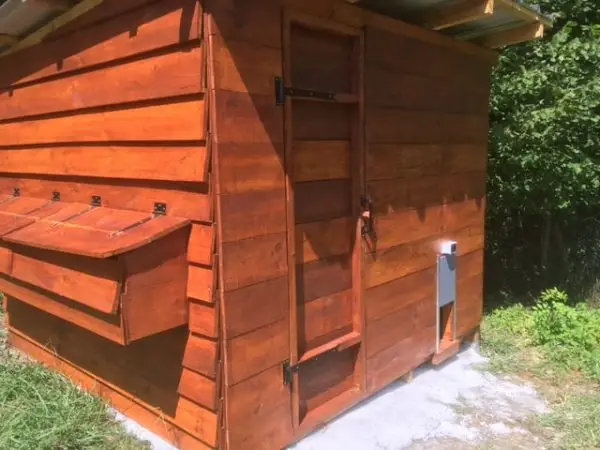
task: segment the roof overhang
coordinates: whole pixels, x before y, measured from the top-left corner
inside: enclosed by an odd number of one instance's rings
[[[532,7],[520,1],[508,0],[346,0],[349,2],[370,10],[408,22],[428,29],[435,30],[462,40],[469,41],[484,47],[496,48],[542,38],[545,29],[552,26],[551,20]]]
[[[0,0],[0,57],[40,42],[51,33],[100,4],[104,0]]]

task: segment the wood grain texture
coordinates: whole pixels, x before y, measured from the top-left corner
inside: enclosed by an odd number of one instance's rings
[[[221,212],[223,218],[222,231],[222,240],[227,243],[255,237],[281,233],[285,231],[285,205],[284,201],[285,191],[281,188],[276,190],[249,192],[243,194],[225,195],[220,196]]]
[[[95,145],[59,146],[52,145],[40,148],[5,148],[0,151],[0,172],[11,174],[96,177],[112,179],[155,180],[182,182],[199,182],[203,183],[207,181],[208,154],[205,145],[187,146],[141,145],[123,146],[109,144],[100,146]]]
[[[298,183],[294,183],[294,199],[295,219],[297,224],[301,224],[349,216],[352,214],[352,182],[349,178],[339,180],[329,180]]]
[[[97,23],[89,27],[83,27],[71,34],[56,39],[44,41],[40,44],[9,56],[5,62],[11,66],[12,70],[0,73],[0,86],[4,87],[18,83],[29,83],[46,77],[67,74],[73,71],[91,67],[179,43],[187,42],[198,38],[200,12],[197,0],[156,1],[152,7],[132,10],[111,20]]]
[[[214,379],[216,375],[217,355],[217,345],[215,341],[195,335],[191,334],[188,339],[183,357],[183,361],[182,365],[187,368],[195,371],[209,378]]]
[[[31,120],[23,122],[7,123],[0,124],[0,140],[4,146],[82,142],[133,141],[179,141],[201,141],[205,139],[205,131],[202,126],[205,109],[203,99],[162,105],[157,105],[110,111],[80,114],[43,120]],[[168,116],[170,120],[164,121]]]
[[[352,274],[351,259],[349,255],[341,255],[319,260],[305,264],[298,264],[296,267],[297,295],[298,303],[305,303],[352,288]]]
[[[188,48],[141,60],[137,60],[95,71],[76,74],[70,77],[51,80],[38,84],[12,89],[8,92],[0,93],[0,117],[4,120],[104,106],[202,93],[203,89],[198,69],[203,63],[203,52],[200,47]],[[97,90],[98,85],[112,86],[107,90]]]
[[[189,265],[188,271],[187,288],[187,293],[188,297],[208,303],[214,303],[214,274],[212,269],[194,265]]]
[[[312,181],[333,179],[350,178],[350,143],[347,141],[294,141],[292,151],[293,159],[293,172],[292,177],[294,182]]]
[[[352,113],[352,105],[332,103],[297,100],[293,104],[292,127],[292,135],[294,141],[344,141],[350,139],[351,135]]]
[[[117,310],[121,287],[121,275],[119,266],[115,261],[107,260],[96,261],[81,257],[51,254],[38,252],[30,255],[15,253],[13,257],[11,276],[19,280],[73,300],[104,313],[113,315]]]
[[[223,299],[227,313],[225,323],[225,338],[230,339],[278,321],[287,317],[288,309],[288,278],[284,276],[275,279],[245,287],[234,291],[227,292]]]
[[[8,274],[11,272],[12,264],[13,253],[11,249],[7,247],[3,244],[0,244],[0,274]]]
[[[190,310],[189,321],[189,328],[193,333],[215,339],[218,337],[218,322],[216,309],[214,306],[192,301],[191,301],[189,306]]]
[[[205,443],[214,448],[217,444],[218,428],[218,418],[216,413],[200,406],[184,397],[179,397],[175,414],[175,420],[178,425],[193,435],[197,436]]]
[[[289,356],[289,325],[286,319],[276,322],[235,338],[226,342],[229,359],[228,370],[228,384],[234,385],[262,371],[279,364]]]
[[[325,259],[334,256],[350,253],[355,231],[353,221],[347,217],[343,217],[338,219],[302,224],[296,226],[295,233],[296,243],[295,247],[297,263],[307,263],[321,259]]]
[[[200,224],[192,224],[190,237],[188,247],[188,262],[207,266],[211,266],[213,261],[213,254],[215,250],[214,227]]]
[[[264,236],[223,244],[223,253],[224,287],[226,291],[237,289],[242,287],[280,277],[287,273],[286,240],[285,233]]]
[[[179,384],[178,391],[181,395],[203,407],[213,411],[215,411],[217,407],[217,402],[216,385],[215,381],[205,377],[193,371],[184,368],[181,375],[181,379]]]
[[[90,204],[92,196],[100,196],[102,200],[102,205],[111,208],[125,209],[150,213],[154,208],[154,203],[159,202],[167,203],[171,215],[185,217],[203,222],[210,222],[212,217],[211,201],[205,185],[186,188],[175,186],[171,183],[167,185],[159,184],[138,183],[124,180],[109,182],[102,180],[71,178],[39,177],[24,176],[17,178],[8,176],[0,178],[0,193],[12,194],[14,187],[19,187],[22,196],[44,199],[52,199],[52,192],[60,192],[62,202]]]

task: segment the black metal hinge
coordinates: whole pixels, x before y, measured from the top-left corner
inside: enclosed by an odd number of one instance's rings
[[[156,202],[155,204],[154,202],[154,207],[153,214],[156,216],[166,215],[167,213],[167,204],[162,202]]]
[[[94,207],[101,207],[102,205],[102,200],[101,196],[99,196],[93,195],[91,201],[91,205]]]
[[[289,361],[285,361],[282,365],[283,375],[283,384],[287,386],[292,384],[292,380],[293,374],[298,373],[299,369],[299,365],[292,366]]]
[[[275,91],[276,105],[284,105],[286,96],[292,97],[313,98],[321,100],[327,100],[332,101],[336,99],[336,95],[334,93],[322,91],[290,87],[287,87],[281,77],[275,77]]]

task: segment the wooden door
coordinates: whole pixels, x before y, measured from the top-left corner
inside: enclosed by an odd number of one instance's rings
[[[293,421],[298,432],[311,428],[354,401],[364,392],[363,311],[361,289],[361,268],[362,250],[361,237],[364,196],[363,104],[362,69],[363,40],[360,30],[290,13],[284,19],[284,78],[277,83],[278,95],[285,105],[287,200],[287,222],[290,280],[290,362],[284,369],[291,388]]]

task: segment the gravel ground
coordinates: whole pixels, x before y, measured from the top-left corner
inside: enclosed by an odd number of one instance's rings
[[[537,436],[528,430],[527,422],[530,417],[547,411],[547,406],[534,389],[525,383],[498,377],[482,369],[487,360],[480,355],[474,347],[465,349],[449,362],[439,368],[425,367],[419,371],[411,383],[398,382],[371,399],[345,414],[324,428],[293,446],[289,450],[419,450],[424,449],[449,450],[482,448],[491,449],[542,449],[544,445]],[[124,416],[118,415],[130,432],[152,443],[154,450],[174,450],[174,448]]]

